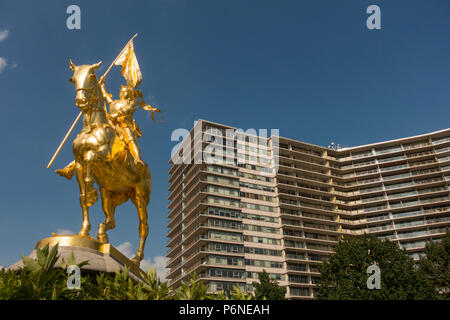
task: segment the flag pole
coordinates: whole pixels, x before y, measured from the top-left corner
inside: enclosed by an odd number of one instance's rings
[[[82,114],[82,110],[80,112],[75,120],[64,138],[60,144],[47,166],[47,170],[51,166],[56,157],[72,131]],[[125,50],[132,41],[138,34],[137,32],[128,42],[119,54],[114,60],[110,66],[101,78],[104,78],[109,72],[115,63]]]
[[[80,112],[75,120],[64,138],[60,144],[58,148],[53,156],[47,166],[47,169],[50,168],[50,167],[58,154],[60,150],[66,141],[68,137],[72,131],[76,124],[80,118],[82,114],[82,111],[80,111]]]

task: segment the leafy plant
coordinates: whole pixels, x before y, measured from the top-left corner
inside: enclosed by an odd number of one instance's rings
[[[149,294],[148,298],[151,300],[167,300],[172,298],[169,295],[171,290],[166,281],[162,282],[156,273],[156,269],[148,268],[147,273],[141,275],[145,283],[146,290],[148,290]]]
[[[115,276],[111,276],[104,273],[96,277],[96,286],[99,288],[93,296],[93,298],[99,299],[110,300],[148,300],[150,295],[147,290],[143,288],[143,284],[132,279],[129,275],[129,269],[125,266],[122,272],[116,271]]]
[[[17,296],[16,294],[17,288],[21,287],[21,277],[16,274],[17,273],[11,270],[1,269],[0,272],[0,300],[8,300],[12,299]]]
[[[260,300],[284,300],[286,293],[286,288],[279,286],[277,281],[270,278],[269,274],[265,270],[258,274],[259,283],[255,282],[253,284],[255,291],[255,299]]]
[[[182,282],[180,286],[176,291],[174,296],[176,300],[198,300],[213,299],[206,294],[207,290],[207,286],[203,282],[199,281],[195,272],[194,273],[188,283]]]
[[[36,260],[26,256],[22,256],[24,267],[17,274],[12,271],[8,271],[2,277],[2,281],[6,294],[6,299],[27,299],[52,300],[64,298],[65,295],[70,293],[67,290],[62,272],[54,268],[58,258],[58,245],[54,245],[50,250],[48,244],[44,248],[36,250]]]
[[[246,293],[243,289],[242,291],[239,286],[234,286],[233,284],[233,290],[231,293],[231,298],[234,300],[254,300],[254,296],[250,293]]]

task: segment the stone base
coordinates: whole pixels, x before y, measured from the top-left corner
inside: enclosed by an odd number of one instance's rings
[[[29,257],[35,259],[36,257],[36,249],[43,248],[47,243],[50,247],[58,244],[58,252],[59,258],[54,267],[60,267],[63,258],[67,262],[70,255],[73,252],[77,264],[87,260],[89,264],[82,267],[81,270],[97,273],[100,272],[114,273],[116,271],[122,271],[126,265],[128,267],[130,276],[139,281],[142,281],[140,274],[145,272],[135,263],[126,257],[111,244],[102,244],[95,239],[87,236],[69,235],[54,235],[54,236],[40,240],[36,245],[35,249],[30,253]],[[21,259],[7,269],[17,270],[23,268],[23,263]]]

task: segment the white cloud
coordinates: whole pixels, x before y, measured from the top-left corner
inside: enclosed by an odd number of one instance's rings
[[[169,270],[166,266],[169,259],[167,257],[163,256],[155,256],[152,263],[152,258],[145,259],[141,261],[141,263],[140,267],[145,271],[147,271],[149,267],[152,269],[156,269],[157,276],[159,277],[161,281],[165,281]]]
[[[166,266],[169,259],[164,256],[156,256],[152,259],[151,257],[146,259],[142,260],[140,266],[142,270],[147,271],[149,267],[152,269],[156,269],[157,276],[162,280],[160,281],[166,281],[166,276],[169,270]],[[134,257],[135,253],[130,242],[125,242],[120,244],[116,247],[120,252],[129,258]]]
[[[2,57],[0,57],[0,73],[5,69],[8,64],[6,61],[6,59]],[[0,33],[0,42],[4,40],[8,37],[9,34],[9,30],[1,30]]]
[[[132,251],[132,246],[130,242],[124,242],[116,247],[120,252],[130,259],[134,256]]]
[[[77,234],[72,231],[67,229],[60,229],[62,228],[58,229],[57,230],[56,234],[59,235],[74,235]]]
[[[0,31],[0,41],[1,41],[5,40],[8,36],[9,34],[9,30],[4,30]]]
[[[7,65],[8,65],[6,61],[3,57],[0,57],[0,73],[4,70]]]

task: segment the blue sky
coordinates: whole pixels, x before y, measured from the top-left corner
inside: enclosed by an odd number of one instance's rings
[[[447,128],[450,118],[450,2],[444,0],[422,1],[307,0],[303,1],[211,1],[154,0],[142,1],[0,1],[0,133],[2,140],[0,163],[0,265],[7,266],[31,251],[38,240],[62,229],[78,232],[82,224],[77,183],[59,177],[53,171],[72,160],[71,145],[73,134],[50,170],[44,168],[78,112],[74,104],[74,87],[67,81],[71,74],[67,64],[69,56],[77,64],[92,64],[102,59],[103,65],[97,73],[102,74],[132,35],[139,33],[134,43],[144,80],[141,87],[147,102],[163,110],[164,123],[154,123],[143,110],[136,111],[136,120],[145,134],[138,142],[153,175],[153,188],[149,210],[150,233],[145,253],[151,264],[166,253],[168,174],[170,152],[175,143],[169,140],[175,128],[191,128],[195,119],[202,118],[242,128],[280,128],[280,135],[324,146],[333,141],[347,147],[414,135]],[[134,207],[129,203],[119,207],[116,213],[117,228],[109,232],[110,242],[126,250],[136,250],[138,221]],[[71,3],[81,7],[81,30],[68,30],[66,9]],[[374,3],[381,8],[381,30],[368,30],[366,8]],[[116,66],[107,78],[106,86],[117,98],[118,88],[123,81]],[[104,217],[99,203],[91,209],[93,236]]]

